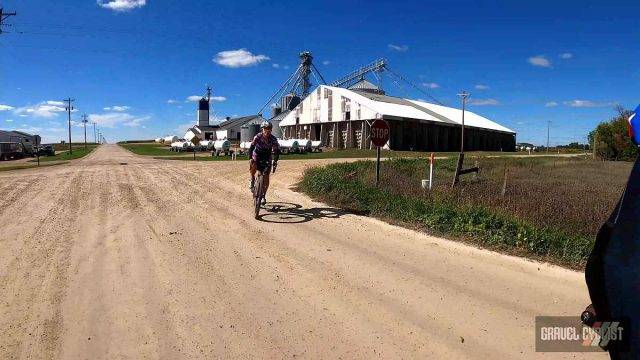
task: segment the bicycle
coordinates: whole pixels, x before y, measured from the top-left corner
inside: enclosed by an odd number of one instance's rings
[[[264,188],[264,174],[262,169],[268,170],[268,167],[264,166],[259,166],[256,175],[256,180],[254,184],[253,190],[254,210],[254,215],[255,219],[259,219],[259,214],[262,203],[265,199],[266,191]],[[275,173],[277,165],[274,163],[272,172]]]

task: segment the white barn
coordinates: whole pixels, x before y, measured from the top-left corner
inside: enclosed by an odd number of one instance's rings
[[[303,138],[321,141],[324,146],[339,148],[370,148],[369,129],[373,119],[383,119],[389,122],[391,134],[388,146],[393,150],[437,151],[454,151],[460,148],[461,110],[420,101],[388,96],[365,79],[348,89],[321,85],[317,88],[281,120],[280,124],[284,138]],[[470,111],[465,111],[465,150],[515,151],[515,141],[516,133],[510,129]]]

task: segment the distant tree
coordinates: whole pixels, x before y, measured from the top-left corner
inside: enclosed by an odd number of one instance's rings
[[[632,112],[618,105],[615,109],[618,113],[618,115],[606,122],[600,123],[589,135],[589,140],[591,144],[595,140],[596,156],[605,160],[626,161],[632,161],[638,156],[638,148],[631,140],[628,134],[628,119]]]

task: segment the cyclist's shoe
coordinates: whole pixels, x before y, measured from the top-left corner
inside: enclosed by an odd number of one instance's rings
[[[266,205],[266,201],[267,203],[266,198],[267,197],[263,197],[262,201],[262,205]]]
[[[250,182],[249,188],[252,193],[254,190],[255,183],[255,179],[251,179]]]

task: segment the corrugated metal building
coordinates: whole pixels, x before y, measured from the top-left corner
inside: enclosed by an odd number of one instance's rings
[[[368,137],[371,122],[376,119],[384,119],[390,124],[391,136],[387,147],[394,150],[437,151],[458,151],[460,146],[461,110],[420,101],[388,96],[376,86],[364,79],[348,89],[321,85],[285,116],[279,124],[285,138],[304,138],[322,141],[323,145],[338,148],[357,148],[366,149],[371,147]],[[465,150],[508,151],[515,151],[516,132],[470,111],[465,111]]]
[[[219,127],[216,131],[216,137],[218,140],[222,140],[226,139],[231,140],[241,140],[241,129],[243,125],[251,123],[260,123],[266,120],[260,115],[252,115],[250,116],[246,116],[234,118],[227,118],[227,120],[219,124]]]

